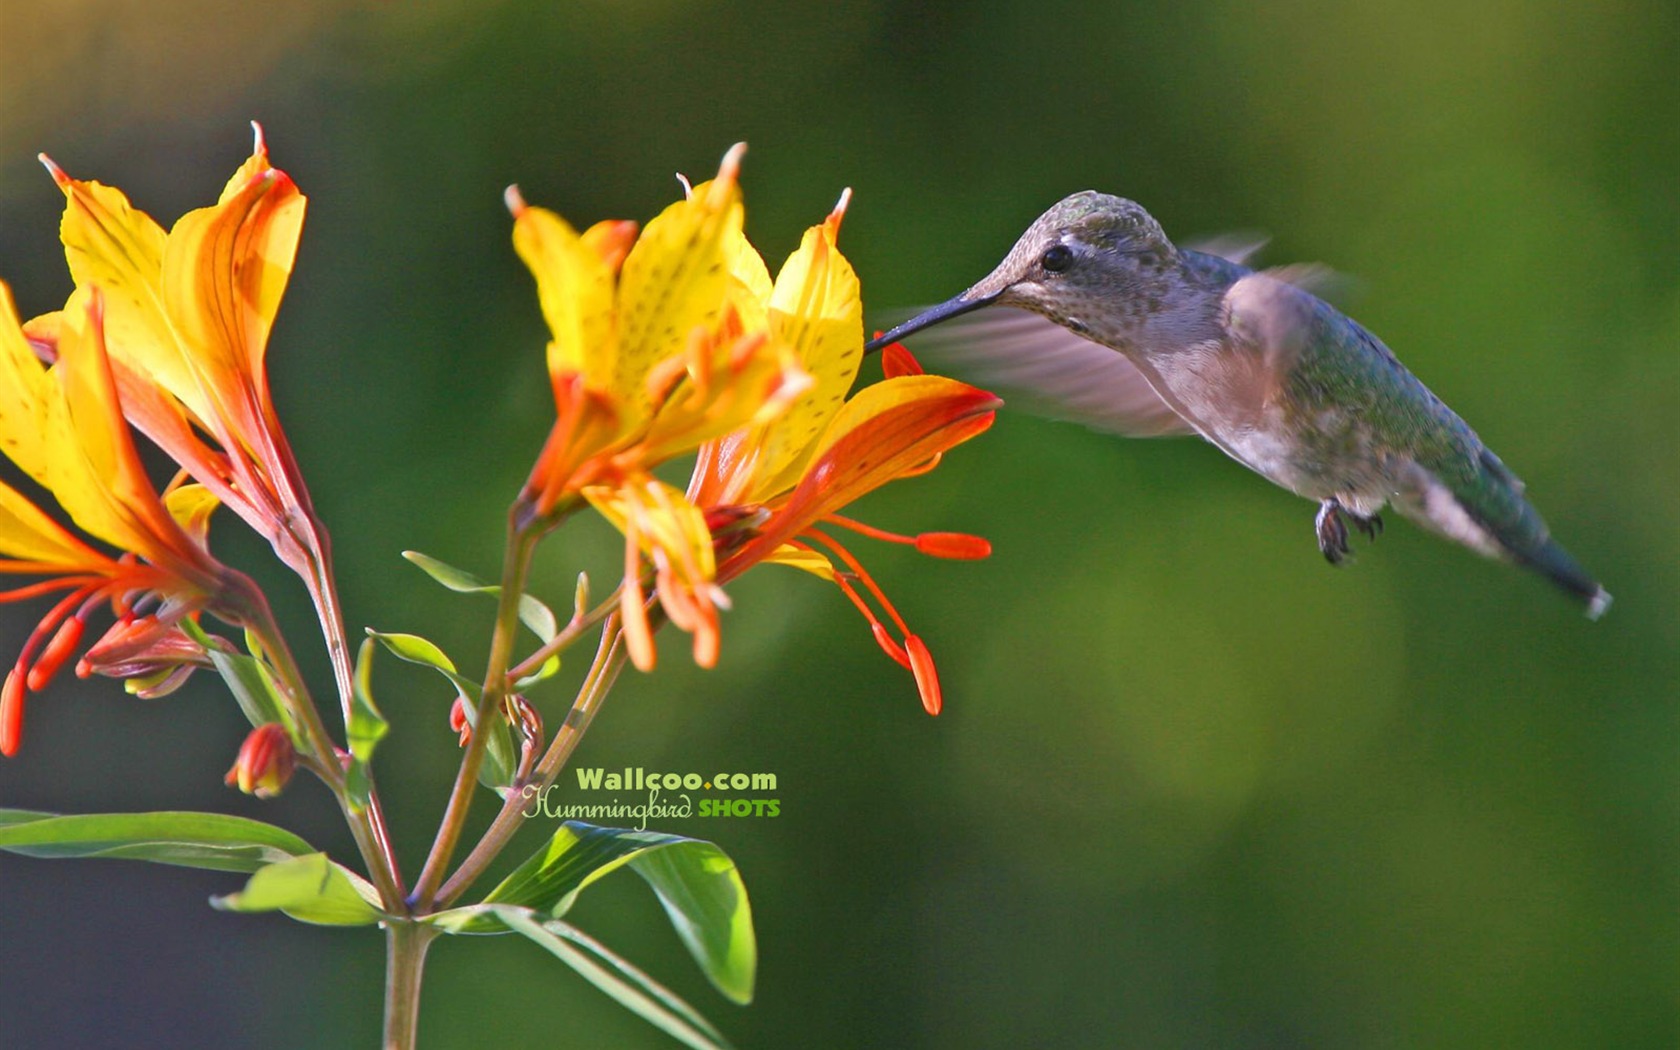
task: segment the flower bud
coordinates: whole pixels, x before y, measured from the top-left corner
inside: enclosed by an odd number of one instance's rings
[[[260,798],[271,798],[279,794],[294,773],[296,761],[295,748],[285,728],[276,723],[267,723],[253,729],[242,745],[235,763],[225,776],[225,783]]]

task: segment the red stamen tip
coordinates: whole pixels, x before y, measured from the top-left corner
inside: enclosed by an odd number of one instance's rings
[[[19,746],[25,699],[25,687],[24,676],[15,667],[7,675],[3,685],[0,689],[0,754],[9,757],[14,756]]]
[[[60,669],[79,643],[83,635],[84,625],[81,620],[71,617],[62,622],[54,636],[28,672],[26,683],[29,691],[36,692],[43,690]]]
[[[915,536],[915,547],[919,552],[935,557],[960,560],[976,560],[988,557],[993,552],[989,541],[979,536],[950,532],[928,532]]]
[[[942,709],[942,692],[935,665],[930,652],[918,636],[908,635],[905,642],[910,664],[924,708],[929,715],[937,716]]]
[[[924,370],[914,356],[902,344],[894,342],[888,345],[882,352],[883,373],[887,379],[904,376],[924,374]]]

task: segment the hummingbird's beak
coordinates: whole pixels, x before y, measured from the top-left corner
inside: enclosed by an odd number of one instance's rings
[[[929,309],[902,323],[867,343],[865,347],[865,353],[873,353],[896,341],[947,319],[973,311],[991,304],[997,300],[1002,291],[974,296],[972,290]]]

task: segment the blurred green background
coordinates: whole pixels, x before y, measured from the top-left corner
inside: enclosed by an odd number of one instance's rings
[[[947,711],[934,721],[837,591],[791,571],[761,570],[734,588],[720,667],[698,673],[671,636],[656,676],[628,674],[581,750],[579,765],[776,772],[779,818],[666,822],[665,828],[717,839],[741,864],[755,906],[762,959],[757,1003],[738,1010],[708,990],[640,881],[622,874],[590,891],[576,920],[693,1000],[744,1047],[1674,1047],[1680,1040],[1680,485],[1680,16],[1662,2],[919,3],[216,3],[0,2],[0,269],[27,315],[56,307],[70,288],[55,238],[60,195],[32,158],[43,149],[73,174],[117,184],[164,222],[211,199],[248,150],[251,117],[311,200],[302,252],[270,354],[283,415],[335,538],[350,623],[430,634],[470,667],[480,665],[491,606],[444,594],[396,556],[407,547],[494,574],[504,512],[551,421],[534,289],[509,247],[504,185],[575,220],[650,216],[677,194],[673,171],[706,176],[730,142],[747,139],[748,232],[775,266],[848,184],[857,194],[842,237],[874,314],[946,298],[986,272],[1030,219],[1066,192],[1096,187],[1143,201],[1177,239],[1246,227],[1274,234],[1266,261],[1321,260],[1360,279],[1349,307],[1521,473],[1557,533],[1617,596],[1597,625],[1541,582],[1395,523],[1351,568],[1327,569],[1310,534],[1313,509],[1195,441],[1127,442],[1011,414],[931,476],[877,494],[859,513],[888,529],[970,529],[994,540],[989,562],[945,564],[859,540],[857,549],[941,661]],[[378,1040],[379,937],[210,912],[203,900],[237,878],[112,862],[52,864],[0,856],[0,1031],[7,1046],[370,1046]],[[278,821],[351,856],[325,795],[310,782],[265,805],[221,787],[243,723],[214,681],[153,704],[68,678],[32,704],[23,752],[0,765],[0,805],[60,810],[210,808]],[[428,971],[421,1044],[608,1047],[674,1046],[532,946],[503,939],[439,944]],[[437,683],[384,661],[382,703],[396,724],[379,769],[404,859],[417,868],[456,760]],[[537,590],[564,604],[578,567],[610,572],[616,538],[586,524],[543,549]],[[324,685],[305,600],[227,517],[217,550],[263,574]],[[14,653],[37,610],[0,612],[0,652]]]

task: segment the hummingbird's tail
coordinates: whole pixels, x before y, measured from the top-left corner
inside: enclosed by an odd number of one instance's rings
[[[1585,604],[1587,618],[1596,620],[1608,609],[1612,601],[1611,595],[1557,542],[1549,538],[1536,549],[1529,551],[1510,550],[1512,557],[1542,574]]]
[[[1600,583],[1551,537],[1545,521],[1523,494],[1523,483],[1489,450],[1483,447],[1466,464],[1469,469],[1453,477],[1454,483],[1424,493],[1425,518],[1432,527],[1476,549],[1517,562],[1541,574],[1583,603],[1587,617],[1597,620],[1611,604],[1611,596]],[[1440,499],[1450,493],[1450,505],[1455,505],[1464,518],[1442,513],[1449,501]]]

